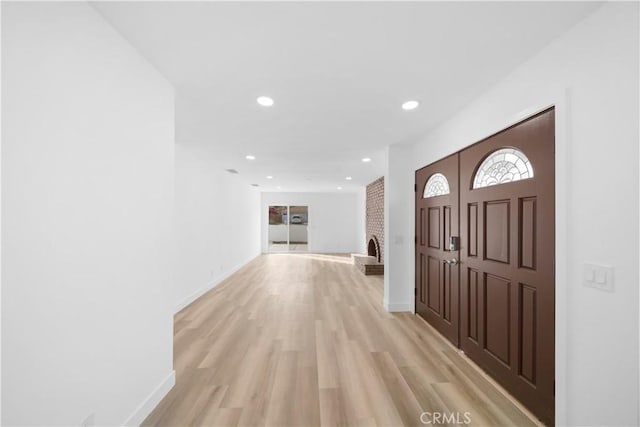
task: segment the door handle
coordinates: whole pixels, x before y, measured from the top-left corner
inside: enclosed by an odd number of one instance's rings
[[[459,264],[459,261],[455,258],[454,258],[450,260],[443,260],[443,263],[450,265],[456,266],[455,265]]]

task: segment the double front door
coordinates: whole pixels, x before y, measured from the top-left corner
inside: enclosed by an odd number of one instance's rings
[[[555,248],[554,112],[552,108],[416,172],[416,311],[546,423],[553,424],[554,410]]]

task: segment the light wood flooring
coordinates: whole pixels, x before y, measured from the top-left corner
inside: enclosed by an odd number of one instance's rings
[[[388,313],[383,308],[383,278],[361,275],[346,256],[303,254],[271,254],[258,257],[227,280],[175,316],[174,364],[177,378],[176,385],[144,422],[144,426],[289,425],[311,426],[318,425],[420,425],[422,412],[448,414],[464,424],[466,411],[473,425],[495,425],[526,426],[535,424],[512,401],[419,317],[408,313]],[[433,425],[457,425],[449,418]],[[433,415],[426,414],[422,421],[433,421]]]

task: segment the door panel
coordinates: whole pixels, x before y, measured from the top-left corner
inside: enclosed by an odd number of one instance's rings
[[[477,257],[478,253],[478,207],[477,203],[469,203],[467,207],[467,215],[468,213],[467,222],[468,235],[467,238],[467,253],[469,257]]]
[[[458,154],[416,171],[416,312],[424,318],[453,343],[457,345],[459,340],[459,268],[457,264],[447,264],[453,259],[459,260],[459,249],[450,250],[449,241],[451,236],[459,237],[459,223]],[[423,198],[427,183],[435,185],[437,196]],[[435,180],[429,181],[433,176]]]
[[[510,220],[509,222],[510,212],[510,200],[501,200],[499,201],[490,201],[484,202],[484,249],[485,259],[498,262],[509,264]]]
[[[460,152],[460,174],[461,234],[461,275],[460,346],[467,355],[496,379],[546,423],[554,424],[554,382],[555,280],[554,273],[555,245],[554,110],[548,110],[497,134]],[[532,168],[526,176],[527,166],[521,160],[519,167],[525,178],[516,181],[496,184],[511,179],[508,163],[492,169],[494,176],[485,178],[496,185],[473,189],[475,183],[483,181],[475,177],[476,171],[489,155],[506,147],[518,149],[529,159]],[[495,163],[516,158],[507,153],[503,157],[495,156]],[[520,173],[514,169],[515,177]]]
[[[441,261],[438,259],[428,255],[428,266],[427,285],[426,283],[428,294],[428,307],[437,314],[440,315],[440,294],[441,290],[440,273],[440,267]]]
[[[428,207],[429,217],[429,225],[428,229],[429,241],[429,248],[440,249],[440,224],[441,206],[435,207]]]
[[[467,294],[468,296],[466,301],[466,305],[463,309],[463,311],[466,307],[467,313],[466,317],[468,322],[466,326],[467,337],[474,341],[477,345],[479,341],[479,328],[480,320],[478,316],[480,312],[479,308],[480,300],[479,289],[480,291],[480,284],[479,271],[469,268],[467,269]]]
[[[485,273],[484,285],[484,305],[483,310],[486,321],[484,328],[485,333],[484,346],[485,350],[506,365],[510,365],[510,323],[511,319],[510,312],[510,302],[511,284],[509,280],[490,274]]]
[[[520,347],[519,352],[520,358],[519,365],[520,369],[519,374],[532,383],[536,384],[535,371],[535,350],[536,290],[534,287],[519,283],[519,306],[521,309],[521,314],[519,320]]]
[[[518,252],[519,254],[519,266],[522,268],[527,268],[532,270],[536,269],[536,197],[519,198],[519,240],[518,238],[519,246]]]

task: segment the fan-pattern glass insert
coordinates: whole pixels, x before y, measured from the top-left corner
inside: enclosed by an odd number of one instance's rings
[[[449,184],[447,179],[444,175],[440,173],[436,173],[431,176],[428,180],[425,186],[423,194],[423,198],[428,198],[443,195],[449,194],[450,192]]]
[[[473,182],[473,189],[480,188],[527,179],[533,178],[534,174],[533,168],[531,163],[524,153],[517,149],[513,148],[504,148],[495,151],[484,160],[478,169]]]

